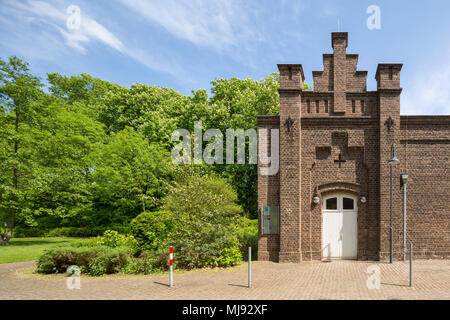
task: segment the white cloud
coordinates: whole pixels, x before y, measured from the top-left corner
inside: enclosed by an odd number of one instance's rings
[[[401,113],[407,115],[450,115],[450,49],[429,61],[439,62],[436,64],[430,62],[421,66],[420,68],[416,69],[411,81],[404,85],[405,89],[401,104]]]
[[[30,21],[40,21],[52,25],[59,31],[66,41],[66,44],[82,53],[86,52],[85,44],[93,40],[99,41],[121,52],[123,51],[123,43],[107,29],[96,21],[90,17],[81,10],[81,23],[79,28],[75,30],[70,30],[66,27],[66,23],[69,16],[65,11],[66,8],[59,9],[49,3],[42,1],[29,0],[25,3],[15,2],[17,1],[6,0],[10,10],[14,12],[16,16],[26,17]]]
[[[52,4],[43,1],[29,0],[25,2],[19,2],[11,0],[3,0],[0,4],[0,21],[9,32],[3,34],[3,41],[7,42],[9,49],[13,48],[13,52],[29,59],[35,59],[52,61],[54,64],[67,58],[68,54],[67,49],[73,49],[77,52],[85,55],[88,51],[89,45],[98,42],[108,46],[150,69],[174,75],[180,75],[182,71],[178,63],[166,54],[162,60],[154,57],[143,49],[135,45],[130,47],[123,44],[121,40],[103,25],[85,13],[86,6],[80,6],[81,17],[79,29],[68,29],[67,22],[70,15],[66,11],[71,2],[62,0]]]
[[[237,0],[221,1],[201,0],[174,0],[156,1],[134,0],[118,0],[125,6],[142,16],[148,21],[161,26],[174,36],[200,46],[213,47],[219,49],[223,49],[232,46],[237,46],[241,39],[260,39],[260,35],[253,31],[249,18],[243,7],[246,4]]]

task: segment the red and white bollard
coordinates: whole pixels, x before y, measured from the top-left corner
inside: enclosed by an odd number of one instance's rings
[[[170,260],[169,271],[169,287],[172,287],[173,285],[173,248],[174,247],[170,246],[170,252],[169,256]]]

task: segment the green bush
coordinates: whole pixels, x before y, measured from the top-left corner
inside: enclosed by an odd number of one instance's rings
[[[237,198],[236,193],[226,180],[212,174],[202,176],[190,175],[186,177],[172,190],[165,200],[165,208],[173,213],[177,224],[177,229],[169,241],[174,247],[174,258],[179,268],[190,269],[214,265],[221,266],[232,265],[238,262],[241,258],[235,254],[234,248],[236,247],[237,225],[242,210],[236,203]]]
[[[208,266],[217,267],[228,267],[236,265],[240,262],[242,261],[242,254],[239,247],[239,242],[238,244],[237,240],[231,242],[229,247],[225,248],[221,250],[219,256],[214,258],[209,259],[207,263]]]
[[[141,250],[146,250],[150,251],[155,250],[161,246],[169,236],[173,233],[176,228],[176,224],[173,215],[168,211],[158,211],[156,212],[146,212],[142,213],[132,220],[130,224],[131,233],[136,240],[138,245]]]
[[[96,245],[99,246],[105,246],[113,248],[120,247],[127,247],[132,248],[136,247],[137,243],[137,242],[133,236],[125,235],[123,235],[114,230],[106,230],[102,236],[99,236],[93,240]]]
[[[99,276],[101,275],[118,273],[128,264],[129,251],[117,248],[112,250],[106,251],[100,251],[98,255],[89,262],[89,274],[93,276]]]
[[[239,242],[239,246],[244,260],[248,260],[248,247],[252,247],[252,261],[257,259],[258,235],[258,219],[251,219],[243,218],[239,225],[237,233],[238,238]]]
[[[48,274],[57,273],[57,269],[53,256],[50,252],[44,252],[39,258],[37,264],[37,270],[35,270],[39,273]]]
[[[37,272],[46,274],[53,273],[64,273],[70,265],[77,265],[83,272],[93,275],[99,275],[118,272],[126,265],[130,252],[129,248],[117,248],[99,247],[60,247],[47,250],[39,257],[37,265]]]
[[[145,256],[142,256],[138,258],[130,258],[126,266],[122,268],[122,272],[126,274],[150,274],[166,269],[162,267],[156,255],[149,255]]]

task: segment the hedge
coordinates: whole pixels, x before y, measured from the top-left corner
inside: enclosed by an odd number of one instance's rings
[[[79,267],[82,273],[87,273],[91,275],[96,276],[121,272],[122,269],[127,265],[130,254],[129,248],[118,248],[102,247],[60,247],[47,250],[39,257],[37,265],[37,272],[46,274],[57,273],[65,273],[70,265],[74,265]]]

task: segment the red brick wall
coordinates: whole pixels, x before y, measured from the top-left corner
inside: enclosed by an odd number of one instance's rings
[[[407,246],[411,240],[414,244],[415,257],[426,258],[450,258],[450,161],[450,117],[406,117],[402,117],[401,125],[399,157],[401,161],[399,171],[408,173],[407,194]],[[396,225],[398,233],[403,234],[403,221],[401,217]]]

